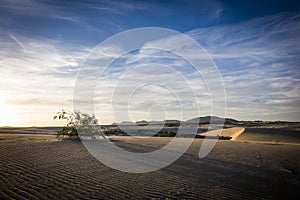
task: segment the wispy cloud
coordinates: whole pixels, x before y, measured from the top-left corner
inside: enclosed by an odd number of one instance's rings
[[[25,53],[27,53],[27,49],[26,48],[23,44],[23,43],[19,41],[16,37],[9,33],[7,34],[20,45],[24,52]]]
[[[0,9],[6,12],[14,13],[15,15],[32,16],[38,16],[54,18],[69,21],[76,23],[80,23],[84,22],[88,24],[88,23],[84,18],[84,16],[78,16],[77,11],[87,12],[85,11],[93,12],[97,11],[101,14],[123,15],[129,12],[139,10],[145,10],[151,5],[146,2],[134,1],[92,1],[72,2],[71,4],[67,2],[60,1],[52,2],[48,1],[32,0],[17,1],[13,0],[1,0]]]
[[[84,3],[86,7],[92,8],[98,10],[105,11],[117,14],[124,14],[129,11],[144,10],[146,10],[150,5],[149,3],[140,1],[103,1],[101,2],[97,2],[101,4],[99,5],[95,5],[91,3]]]
[[[187,33],[202,44],[214,60],[219,68],[224,82],[227,95],[227,116],[247,120],[261,119],[266,120],[299,120],[299,113],[298,109],[300,105],[299,99],[300,89],[299,84],[300,80],[299,67],[299,36],[300,31],[299,20],[300,16],[296,14],[283,14],[260,18],[238,24],[194,30]],[[180,103],[185,106],[186,111],[190,111],[189,115],[183,116],[186,120],[198,106],[202,115],[210,114],[211,103],[210,94],[206,84],[192,67],[179,57],[171,53],[153,49],[156,45],[167,47],[175,46],[185,50],[186,55],[195,58],[204,59],[203,55],[199,54],[184,41],[176,37],[170,37],[146,43],[142,49],[124,56],[112,64],[103,76],[102,81],[96,93],[96,101],[101,117],[110,116],[111,121],[113,108],[120,112],[131,108],[140,115],[135,115],[134,120],[141,118],[149,119],[148,111],[152,105],[158,104],[164,107],[168,112],[167,117],[174,118],[180,115],[174,102],[176,102],[169,91],[161,92],[167,88],[172,88],[177,96],[181,97]],[[96,54],[94,58],[105,56],[116,57],[121,50],[116,46],[111,46]],[[137,88],[138,85],[162,83],[166,88],[155,87]],[[136,101],[129,101],[133,92]],[[139,99],[137,94],[148,97],[145,99]],[[120,115],[123,120],[129,120],[124,114]],[[114,98],[117,107],[113,107],[112,102]],[[187,89],[191,87],[194,91]]]
[[[0,72],[1,76],[0,83],[0,94],[8,94],[6,101],[15,108],[16,120],[19,120],[19,125],[27,125],[21,121],[29,118],[30,113],[45,116],[37,119],[36,124],[42,124],[49,123],[51,113],[55,113],[58,107],[71,107],[74,83],[74,79],[82,61],[88,52],[86,49],[79,49],[75,52],[71,46],[61,45],[60,41],[56,41],[45,39],[35,39],[27,38],[10,34],[1,34],[0,51]],[[48,121],[44,118],[49,118]]]
[[[299,110],[300,84],[299,58],[300,52],[299,38],[300,32],[300,15],[284,13],[277,15],[255,19],[237,24],[217,26],[193,30],[187,33],[204,47],[217,64],[222,76],[227,94],[227,116],[239,119],[292,120],[300,120]],[[210,94],[205,82],[191,65],[173,53],[150,49],[158,43],[166,47],[176,44],[185,50],[186,55],[201,60],[204,56],[196,52],[183,41],[176,38],[163,38],[165,39],[147,42],[142,49],[125,55],[110,66],[99,82],[95,95],[96,108],[102,122],[108,123],[113,121],[112,102],[116,103],[119,113],[128,108],[132,110],[132,120],[149,119],[154,116],[161,117],[159,109],[154,109],[151,114],[151,105],[162,105],[167,112],[166,118],[179,118],[180,112],[180,104],[184,105],[186,115],[182,119],[187,119],[193,116],[197,107],[200,107],[200,115],[210,114]],[[4,29],[0,29],[0,93],[8,93],[8,100],[17,112],[19,124],[30,125],[30,115],[36,116],[36,124],[52,124],[51,113],[55,113],[60,107],[71,107],[76,74],[81,64],[92,49],[89,45],[76,46],[57,40],[26,36]],[[118,45],[112,45],[92,54],[89,61],[93,64],[97,59],[105,57],[115,58],[122,50]],[[80,23],[72,15],[57,13],[48,13],[59,18]],[[108,12],[117,12],[127,5],[118,4],[113,10],[105,6],[94,8]],[[38,13],[38,9],[46,5],[27,0],[32,6],[27,7]],[[4,6],[10,9],[20,9],[9,3]],[[144,9],[143,5],[140,7],[129,7],[125,9]],[[222,9],[213,13],[220,17]],[[125,115],[121,115],[120,121],[127,119]],[[93,73],[96,66],[87,72]],[[94,74],[86,74],[87,79]]]
[[[165,112],[164,115],[166,118],[186,120],[199,115],[198,110],[199,106],[203,115],[210,115],[211,104],[211,100],[206,83],[202,78],[197,69],[181,57],[175,54],[180,52],[185,52],[185,56],[196,59],[196,54],[199,50],[185,37],[176,35],[175,36],[147,42],[142,48],[134,52],[131,52],[123,56],[114,62],[110,66],[103,75],[96,94],[96,101],[98,108],[105,108],[105,110],[99,109],[101,117],[104,117],[103,112],[112,114],[116,112],[117,121],[130,120],[138,120],[142,118],[149,120],[149,111],[152,106],[157,106],[162,107]],[[209,58],[203,56],[203,63],[205,63],[207,68],[202,68],[202,75],[213,70],[209,65]],[[157,117],[161,115],[162,110],[152,111],[153,120],[157,120]],[[125,115],[127,110],[139,113],[133,118]],[[110,46],[108,53],[112,51],[117,53],[122,48]],[[94,59],[104,56],[96,51]],[[163,49],[170,49],[170,51],[164,51]],[[174,40],[178,45],[174,46]],[[200,56],[204,52],[200,51]],[[154,49],[159,46],[160,49]],[[109,54],[115,57],[115,54]]]
[[[228,98],[228,115],[234,117],[242,119],[254,119],[258,117],[265,119],[277,120],[277,119],[300,120],[299,106],[300,88],[299,58],[300,50],[299,40],[300,30],[300,15],[296,13],[284,13],[276,15],[254,19],[249,21],[237,24],[193,30],[187,33],[205,47],[218,66],[223,76]],[[285,114],[289,112],[298,114],[297,119],[294,114],[289,117]]]

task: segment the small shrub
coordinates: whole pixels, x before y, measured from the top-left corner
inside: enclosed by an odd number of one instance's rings
[[[104,136],[105,135],[101,134],[100,127],[98,127],[98,121],[95,117],[95,114],[91,115],[77,111],[73,112],[65,109],[62,109],[62,111],[57,113],[54,117],[53,119],[66,120],[67,122],[63,128],[61,130],[57,131],[57,137],[63,136],[63,137],[67,136],[69,138],[78,138],[78,129],[82,135],[88,136],[95,137],[95,135],[101,135],[103,138]]]
[[[176,136],[176,132],[170,131],[163,131],[165,132],[160,132],[154,135],[156,137],[175,137]]]

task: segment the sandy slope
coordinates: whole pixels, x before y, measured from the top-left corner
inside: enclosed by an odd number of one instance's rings
[[[291,198],[293,194],[298,194],[300,187],[300,145],[273,145],[226,141],[219,141],[211,153],[205,159],[199,159],[197,155],[203,140],[199,139],[195,140],[188,152],[174,163],[166,168],[155,172],[140,174],[131,174],[117,171],[109,168],[99,162],[90,155],[79,141],[57,141],[54,136],[20,135],[8,135],[0,134],[0,146],[1,150],[0,167],[0,200],[9,198],[16,199],[53,199],[57,198],[64,199],[72,199],[76,198],[85,199],[91,198],[112,199],[146,199],[164,199],[168,198],[177,199],[253,199],[264,198],[268,199]],[[119,146],[137,152],[152,151],[166,144],[171,138],[149,138],[113,137],[113,141]]]
[[[246,128],[244,133],[241,134],[237,139],[237,140],[241,141],[258,142],[262,142],[275,143],[273,144],[279,143],[277,144],[284,143],[295,143],[300,144],[300,131],[295,129],[294,127],[293,129],[287,128],[255,128],[251,127],[253,128]]]
[[[232,142],[233,141],[237,140],[237,139],[245,130],[245,128],[241,127],[235,127],[231,128],[223,129],[220,135],[220,130],[216,130],[210,131],[206,133],[202,134],[204,135],[209,136],[215,136],[219,135],[227,137],[231,137]]]

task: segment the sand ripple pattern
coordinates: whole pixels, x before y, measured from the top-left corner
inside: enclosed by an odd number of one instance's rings
[[[0,165],[0,199],[262,199],[287,198],[300,190],[299,163],[299,146],[283,145],[270,145],[224,141],[220,141],[206,159],[199,159],[197,155],[202,141],[197,139],[185,155],[167,168],[154,172],[142,174],[133,174],[116,171],[104,165],[91,156],[79,141],[57,141],[54,136],[0,135],[0,146],[1,150]],[[154,148],[163,144],[165,139],[154,138],[146,142],[126,139],[118,144],[134,151]],[[290,156],[280,158],[279,152]]]

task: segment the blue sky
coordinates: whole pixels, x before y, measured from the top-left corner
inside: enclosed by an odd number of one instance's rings
[[[258,17],[273,15],[282,12],[299,12],[300,3],[296,1],[264,1],[213,1],[209,0],[205,1],[126,1],[62,1],[26,0],[22,1],[12,0],[1,0],[1,27],[5,30],[18,34],[20,32],[24,35],[32,37],[45,37],[49,39],[58,40],[86,45],[87,44],[95,45],[113,34],[133,28],[148,26],[163,27],[172,29],[183,32],[202,27],[218,26],[224,24],[230,24],[237,23]]]
[[[227,97],[227,116],[242,120],[283,120],[300,121],[300,72],[300,47],[299,43],[300,27],[300,3],[296,1],[148,1],[74,1],[0,0],[0,102],[2,113],[8,113],[1,115],[0,125],[17,125],[21,126],[38,125],[55,125],[60,123],[52,120],[52,115],[62,108],[72,108],[72,98],[76,76],[81,64],[94,47],[107,38],[120,32],[134,28],[147,27],[161,27],[175,30],[187,34],[204,47],[217,65],[223,79]],[[115,120],[106,116],[111,111],[103,109],[109,105],[110,99],[100,98],[99,113],[105,124]],[[133,59],[145,64],[145,56],[157,56],[158,52],[141,52],[135,54],[136,58],[126,57],[125,62]],[[152,92],[157,91],[155,88],[146,94],[152,99],[160,99],[164,97]],[[181,66],[187,66],[181,71],[188,75],[190,71],[186,64],[178,62]],[[166,104],[174,106],[174,101],[166,94]],[[106,80],[108,85],[115,80],[113,72]],[[169,59],[161,58],[161,63],[178,64]],[[148,118],[143,115],[135,114],[134,120]],[[205,115],[210,113],[203,108],[201,114]],[[176,111],[167,117],[176,118]],[[172,77],[163,76],[167,80],[172,81]],[[101,91],[98,96],[106,96]],[[148,105],[149,101],[143,100]],[[157,114],[158,118],[164,117]],[[206,103],[202,101],[204,108]]]

